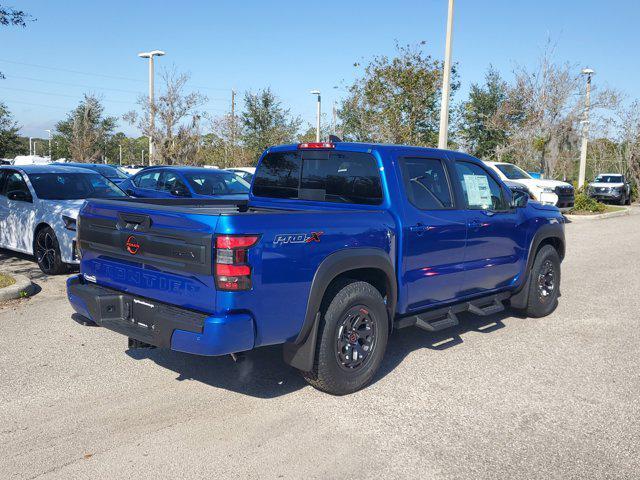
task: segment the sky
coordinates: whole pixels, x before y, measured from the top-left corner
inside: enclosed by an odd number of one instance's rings
[[[170,67],[191,74],[190,88],[199,90],[209,98],[205,108],[211,115],[220,115],[229,109],[232,88],[241,93],[270,86],[290,111],[312,125],[315,120],[315,99],[308,91],[321,89],[324,113],[346,93],[344,89],[360,72],[352,65],[382,54],[393,55],[395,43],[416,44],[426,40],[425,52],[439,59],[443,58],[448,0],[352,0],[311,2],[289,1],[176,1],[120,0],[100,1],[0,0],[0,4],[23,9],[38,19],[24,28],[0,27],[0,70],[7,78],[0,81],[0,101],[6,102],[25,135],[42,137],[79,102],[84,92],[101,95],[108,114],[118,116],[135,108],[137,98],[148,91],[147,62],[137,57],[137,52],[161,48],[167,55],[157,60],[157,68]],[[640,28],[640,1],[620,0],[615,2],[560,0],[456,0],[454,20],[453,60],[458,64],[461,88],[452,101],[461,101],[473,83],[482,82],[488,66],[493,65],[507,80],[517,66],[533,67],[550,39],[555,46],[554,55],[559,62],[575,62],[577,71],[587,65],[596,70],[594,83],[620,89],[631,99],[640,98]],[[135,129],[120,120],[119,130],[136,135]]]

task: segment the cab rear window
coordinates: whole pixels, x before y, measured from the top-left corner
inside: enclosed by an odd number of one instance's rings
[[[253,185],[253,194],[260,197],[283,198],[370,205],[376,205],[382,202],[382,189],[379,169],[375,159],[371,154],[356,152],[324,151],[311,151],[304,150],[292,152],[277,152],[266,155],[256,173]]]

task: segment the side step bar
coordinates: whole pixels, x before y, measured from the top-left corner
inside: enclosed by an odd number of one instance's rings
[[[434,332],[456,326],[460,323],[456,314],[467,311],[480,316],[488,316],[505,310],[503,301],[510,297],[510,292],[504,293],[490,296],[446,307],[424,312],[419,314],[401,318],[395,321],[394,327],[399,329],[414,326],[418,327],[427,331]]]

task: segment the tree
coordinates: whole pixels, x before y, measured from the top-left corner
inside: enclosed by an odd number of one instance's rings
[[[269,146],[293,141],[302,122],[298,117],[293,117],[288,109],[283,108],[281,102],[270,89],[267,88],[256,93],[246,92],[244,98],[244,109],[241,115],[242,131],[241,138],[250,156],[256,161],[261,153]]]
[[[153,162],[168,164],[176,162],[187,164],[193,164],[197,162],[197,155],[200,148],[200,123],[205,114],[200,109],[208,99],[199,92],[192,92],[186,93],[186,85],[189,79],[189,75],[177,72],[174,68],[164,70],[161,74],[161,92],[155,102],[155,125],[151,129],[151,107],[146,96],[141,96],[138,101],[141,113],[132,111],[125,114],[124,119],[141,130],[144,135],[152,138],[155,150]]]
[[[33,17],[24,11],[20,10],[0,4],[0,26],[16,26],[20,27],[25,28],[28,21],[36,21]],[[0,71],[0,79],[5,79],[4,75]]]
[[[508,136],[508,126],[501,122],[497,121],[497,113],[503,109],[508,93],[508,86],[496,70],[490,67],[485,77],[485,85],[472,84],[470,91],[469,99],[460,106],[460,123],[458,133],[466,150],[473,155],[480,158],[488,159],[494,156],[497,147],[506,144]],[[511,124],[516,119],[511,119]]]
[[[56,124],[57,135],[55,139],[59,144],[57,148],[57,153],[62,156],[68,157],[80,162],[91,162],[103,157],[109,138],[116,124],[116,117],[104,117],[104,108],[97,97],[86,93],[84,98],[76,108],[68,114],[66,120],[61,121]],[[69,155],[61,155],[66,152]]]
[[[621,173],[625,173],[632,178],[636,188],[640,188],[640,101],[636,100],[627,106],[619,106],[614,117],[615,128],[618,133],[616,158],[617,158]]]
[[[13,26],[26,27],[26,21],[34,21],[33,17],[24,11],[18,10],[12,7],[4,6],[0,3],[0,26]]]
[[[443,68],[442,63],[425,54],[421,48],[426,42],[421,42],[419,46],[396,46],[397,53],[395,57],[379,56],[375,57],[365,66],[362,74],[348,89],[349,95],[344,99],[338,112],[344,137],[349,140],[432,146],[437,145],[439,125],[439,114]],[[452,69],[452,80],[451,91],[455,92],[459,88],[455,65]],[[361,67],[357,62],[354,67]]]
[[[19,126],[14,120],[11,114],[4,103],[0,102],[0,158],[6,158],[13,157],[20,153],[22,149],[20,138],[18,134]]]

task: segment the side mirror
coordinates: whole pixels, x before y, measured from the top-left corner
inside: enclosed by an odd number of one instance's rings
[[[186,188],[182,187],[179,187],[175,188],[170,191],[171,195],[178,197],[190,197],[191,195],[189,191]]]
[[[31,194],[27,192],[20,190],[15,190],[7,193],[7,197],[9,200],[16,201],[20,201],[25,202],[32,203],[33,201]]]
[[[513,190],[512,193],[511,208],[522,208],[526,206],[528,202],[529,198],[528,192],[521,190]]]

